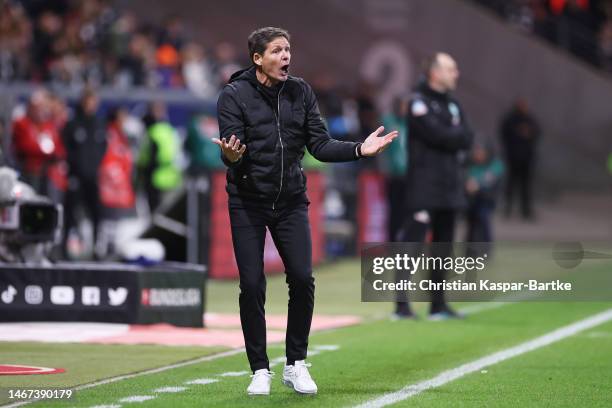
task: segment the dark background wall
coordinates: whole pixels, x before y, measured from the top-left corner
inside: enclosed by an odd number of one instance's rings
[[[570,56],[506,24],[472,4],[459,0],[345,0],[279,1],[267,0],[251,1],[229,0],[210,2],[183,0],[157,2],[153,8],[147,0],[132,0],[118,3],[138,11],[143,18],[160,19],[172,13],[183,17],[197,39],[211,46],[220,41],[230,41],[246,54],[246,38],[253,29],[266,25],[282,26],[292,33],[292,74],[311,79],[318,74],[326,73],[349,85],[354,85],[364,77],[377,83],[379,105],[384,111],[393,95],[408,91],[417,79],[419,62],[426,54],[438,50],[447,51],[457,58],[462,75],[457,95],[463,102],[474,127],[482,136],[497,139],[497,130],[501,114],[506,111],[514,99],[520,96],[528,100],[542,125],[544,132],[540,153],[538,184],[545,193],[566,190],[600,190],[609,183],[604,161],[612,146],[612,80]]]

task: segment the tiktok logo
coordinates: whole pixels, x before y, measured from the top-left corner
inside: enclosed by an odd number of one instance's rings
[[[3,303],[8,304],[12,303],[17,293],[17,292],[16,288],[11,285],[9,285],[7,289],[1,293],[0,297]]]

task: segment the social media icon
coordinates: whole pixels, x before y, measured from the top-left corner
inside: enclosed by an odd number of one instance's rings
[[[2,292],[0,296],[1,300],[6,304],[8,304],[12,303],[17,293],[17,292],[16,288],[11,285],[9,285],[6,290]]]
[[[83,305],[88,306],[95,306],[100,305],[100,288],[92,286],[84,286],[82,289],[82,301]]]
[[[69,286],[52,286],[50,293],[50,299],[52,304],[59,305],[70,305],[74,303],[75,294],[73,288]]]
[[[112,306],[118,306],[124,303],[127,297],[128,293],[128,289],[124,287],[119,287],[115,289],[111,288],[108,289],[109,304]]]
[[[24,296],[25,302],[31,305],[37,305],[42,303],[43,299],[43,290],[41,286],[35,285],[29,285],[25,287]]]

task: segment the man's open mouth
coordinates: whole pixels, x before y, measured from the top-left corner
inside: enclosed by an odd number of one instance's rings
[[[280,70],[282,71],[280,72],[286,75],[288,74],[289,68],[289,64],[288,64],[281,66]]]

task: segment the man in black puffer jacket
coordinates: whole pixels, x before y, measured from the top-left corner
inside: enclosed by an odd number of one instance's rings
[[[406,177],[406,199],[407,208],[402,241],[421,243],[425,241],[428,230],[432,232],[433,250],[440,252],[432,255],[444,257],[449,256],[454,235],[456,212],[467,205],[464,189],[462,157],[470,147],[473,139],[473,134],[458,101],[451,96],[450,92],[455,89],[459,73],[456,63],[451,56],[445,53],[436,53],[425,61],[424,68],[425,80],[418,85],[411,99],[407,120],[409,139],[409,165]],[[432,291],[430,318],[434,320],[459,317],[447,304],[442,290]],[[405,298],[400,297],[396,305],[395,316],[401,318],[410,318],[414,316]],[[441,282],[445,275],[445,270],[431,270],[431,281]]]
[[[266,348],[266,328],[264,307],[266,284],[263,265],[263,255],[267,226],[285,266],[289,291],[289,300],[286,345],[287,362],[283,374],[283,382],[299,393],[314,394],[318,389],[309,374],[305,361],[314,303],[314,281],[311,263],[311,242],[307,208],[306,183],[300,163],[306,147],[317,160],[341,162],[379,154],[397,135],[397,131],[378,138],[384,129],[380,127],[361,143],[343,142],[331,139],[320,114],[315,96],[310,86],[302,79],[289,76],[290,53],[289,34],[283,29],[268,27],[253,31],[248,40],[250,58],[254,65],[233,75],[229,84],[225,86],[218,100],[218,116],[221,140],[213,140],[221,147],[223,161],[229,168],[227,174],[227,187],[234,251],[240,274],[240,314],[248,359],[254,376],[246,392],[252,395],[269,395],[271,378]]]
[[[249,149],[245,152],[242,159],[233,164],[222,154],[222,159],[229,168],[227,175],[227,190],[231,202],[238,202],[245,199],[253,201],[266,208],[278,209],[300,198],[305,201],[305,179],[300,164],[306,147],[319,161],[330,162],[352,161],[360,158],[358,148],[361,143],[340,141],[331,139],[319,111],[314,91],[303,79],[290,76],[274,85],[266,86],[258,81],[255,65],[233,74],[220,96],[218,103],[218,114],[221,135],[235,135],[242,144],[248,144]]]

